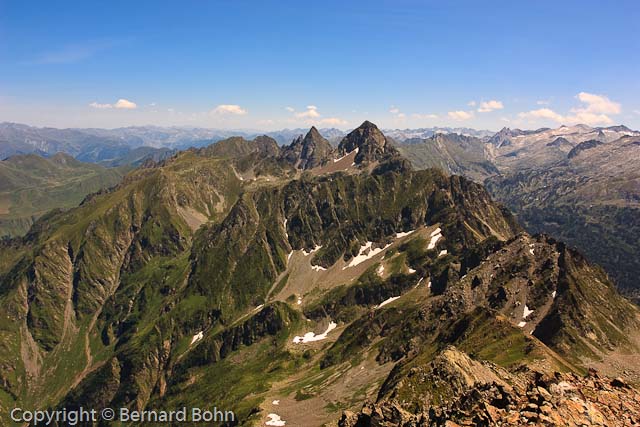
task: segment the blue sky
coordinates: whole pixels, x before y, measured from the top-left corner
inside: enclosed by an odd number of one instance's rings
[[[505,126],[528,128],[585,122],[593,125],[622,123],[640,129],[640,38],[636,24],[640,21],[639,1],[394,1],[325,1],[312,3],[281,1],[135,1],[29,2],[0,0],[0,120],[61,127],[112,127],[150,124],[255,129],[272,129],[309,126],[350,128],[367,118],[384,127],[464,126],[493,129]]]

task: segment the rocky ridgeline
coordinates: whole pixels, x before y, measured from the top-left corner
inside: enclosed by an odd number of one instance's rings
[[[570,373],[543,374],[523,367],[515,376],[513,387],[500,380],[485,383],[479,382],[459,395],[447,396],[444,403],[436,404],[419,413],[409,412],[398,402],[366,403],[359,414],[344,411],[338,427],[399,426],[407,427],[430,426],[520,426],[525,425],[558,426],[640,426],[640,393],[619,378],[613,379],[601,376],[593,369],[585,377]],[[444,381],[456,380],[451,378],[440,378]]]

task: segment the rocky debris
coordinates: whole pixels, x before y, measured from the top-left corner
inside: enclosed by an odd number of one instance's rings
[[[395,426],[411,427],[424,426],[515,426],[530,425],[553,426],[634,426],[640,425],[640,392],[618,379],[611,380],[592,370],[587,376],[581,377],[574,374],[557,372],[551,375],[528,371],[518,373],[519,379],[525,381],[525,387],[504,388],[497,384],[477,384],[458,396],[448,396],[448,400],[419,413],[408,413],[395,402],[366,403],[360,413],[356,414],[345,411],[338,425],[342,427]]]

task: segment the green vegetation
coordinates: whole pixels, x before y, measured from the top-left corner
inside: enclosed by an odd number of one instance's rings
[[[0,236],[17,236],[25,234],[36,219],[48,211],[58,208],[70,208],[76,206],[89,194],[114,186],[121,181],[126,168],[108,169],[98,165],[80,162],[67,155],[61,153],[49,158],[44,158],[34,154],[14,156],[0,162]]]

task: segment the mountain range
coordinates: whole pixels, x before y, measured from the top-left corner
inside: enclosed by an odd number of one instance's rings
[[[507,205],[517,216],[526,229],[532,233],[545,232],[578,248],[592,260],[604,266],[620,288],[633,298],[640,298],[640,283],[636,280],[640,272],[640,231],[638,227],[640,186],[636,165],[640,158],[640,133],[621,126],[594,128],[582,125],[530,131],[503,129],[490,138],[480,138],[439,134],[430,138],[408,140],[397,146],[416,167],[439,167],[450,173],[461,174],[486,185],[493,197]]]
[[[633,425],[639,423],[640,343],[640,308],[621,296],[605,271],[572,247],[546,234],[529,235],[514,216],[477,181],[449,173],[453,167],[478,179],[495,179],[496,193],[508,187],[500,183],[512,175],[497,159],[529,155],[529,145],[508,129],[499,141],[438,134],[400,144],[367,121],[333,145],[315,127],[285,147],[269,136],[227,138],[206,146],[187,149],[130,171],[118,185],[86,197],[77,208],[50,212],[36,221],[25,236],[0,243],[0,418],[11,408],[104,408],[155,409],[215,405],[235,412],[235,425],[375,426],[496,425]],[[635,134],[593,143],[565,138],[571,146],[562,160],[582,174],[576,162],[590,163],[583,156],[637,147]],[[626,188],[622,186],[611,198],[616,201]]]
[[[418,169],[437,167],[449,173],[463,175],[487,186],[495,198],[508,206],[531,233],[544,232],[578,247],[592,260],[604,266],[625,293],[640,299],[639,286],[635,279],[640,273],[639,255],[640,237],[637,231],[637,200],[640,195],[638,180],[632,163],[639,158],[636,143],[640,134],[622,125],[596,129],[582,124],[552,129],[522,130],[505,128],[496,133],[465,128],[433,128],[384,130],[385,136]],[[110,167],[139,166],[149,161],[161,161],[188,147],[205,147],[216,141],[234,136],[249,140],[259,136],[255,133],[183,128],[137,127],[113,129],[67,129],[37,128],[3,122],[0,126],[0,140],[10,141],[0,144],[1,153],[35,152],[46,157],[61,151],[83,160]],[[296,156],[302,148],[303,128],[266,133],[282,147],[298,139],[287,156]],[[316,136],[329,142],[322,150],[331,151],[346,133],[337,129],[319,129]],[[26,228],[37,215],[28,208],[22,216],[31,219],[18,221],[21,226],[3,230],[3,234],[15,235],[26,232]],[[38,210],[42,213],[49,208],[70,206],[68,202],[55,203],[55,198]],[[40,204],[25,192],[26,204]],[[75,202],[87,193],[77,192]],[[96,185],[83,187],[94,192]],[[112,185],[113,181],[106,181],[102,187]]]

